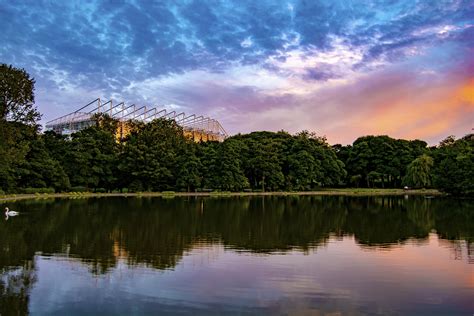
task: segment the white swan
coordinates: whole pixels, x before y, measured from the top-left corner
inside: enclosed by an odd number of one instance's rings
[[[19,212],[14,211],[10,211],[8,207],[6,207],[5,210],[5,214],[7,217],[10,216],[15,216],[19,215]]]

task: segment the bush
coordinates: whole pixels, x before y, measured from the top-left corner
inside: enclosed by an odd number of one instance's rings
[[[161,193],[164,195],[173,195],[176,193],[173,191],[162,191]]]
[[[20,191],[23,193],[30,194],[43,193],[47,193],[52,194],[50,193],[55,193],[55,192],[54,188],[25,188]]]
[[[108,191],[104,188],[97,188],[93,191],[96,193],[105,193]]]
[[[209,193],[212,195],[229,195],[232,193],[229,191],[214,191]]]
[[[0,191],[0,195],[5,195],[5,193],[1,188]]]
[[[135,180],[131,182],[129,186],[129,192],[141,192],[143,190],[143,186],[141,181],[139,180]]]
[[[73,192],[86,192],[88,191],[86,187],[82,186],[73,186],[75,187],[71,187],[70,191]]]

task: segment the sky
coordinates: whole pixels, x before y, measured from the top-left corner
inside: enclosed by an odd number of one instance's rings
[[[449,135],[460,137],[472,132],[474,125],[474,0],[437,1],[391,0],[352,1],[348,0],[228,1],[20,1],[0,0],[0,62],[23,68],[36,79],[36,104],[43,115],[42,123],[77,109],[98,97],[106,100],[175,109],[191,114],[208,115],[219,120],[230,135],[262,130],[296,132],[307,130],[326,137],[330,143],[350,144],[361,135],[388,135],[396,138],[421,139],[433,145]]]

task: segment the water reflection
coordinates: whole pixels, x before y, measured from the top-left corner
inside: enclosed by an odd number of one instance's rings
[[[33,261],[26,261],[23,265],[15,267],[4,267],[1,269],[0,280],[0,315],[9,315],[13,310],[17,314],[22,315],[28,313],[28,308],[29,296],[31,288],[36,279],[36,272],[33,265]]]
[[[272,297],[280,297],[277,309],[279,313],[292,304],[291,300],[306,298],[330,305],[347,299],[347,288],[367,291],[367,284],[350,277],[351,266],[359,264],[358,277],[374,280],[388,280],[382,276],[390,266],[397,272],[401,266],[414,266],[415,275],[425,275],[424,282],[435,287],[442,286],[429,278],[442,270],[446,272],[443,282],[450,283],[450,279],[468,279],[470,292],[474,286],[471,274],[474,261],[474,202],[465,200],[382,197],[365,198],[342,197],[295,197],[218,198],[181,198],[169,199],[147,198],[123,198],[27,201],[14,203],[14,208],[23,215],[0,224],[0,315],[13,311],[28,312],[30,289],[45,286],[36,282],[38,266],[43,273],[61,271],[75,282],[82,282],[86,272],[88,278],[96,276],[97,288],[103,290],[108,277],[121,284],[124,280],[116,275],[121,270],[131,283],[127,289],[141,287],[149,293],[155,285],[143,281],[138,287],[135,277],[138,273],[151,277],[154,271],[175,271],[174,276],[192,273],[182,280],[207,284],[218,275],[225,279],[230,266],[239,271],[231,281],[233,286],[221,286],[219,295],[239,297],[239,312],[273,311],[268,304]],[[184,284],[177,293],[170,290],[160,292],[160,302],[167,306],[164,301],[188,296],[186,302],[194,302],[195,306],[186,306],[186,311],[203,308],[207,298],[192,299],[194,287],[189,287],[187,294],[183,292]],[[253,293],[248,285],[256,271],[267,269],[265,262],[274,262],[266,286],[257,287],[259,293]],[[202,270],[200,274],[176,270],[190,261]],[[294,274],[287,271],[289,263],[307,272]],[[465,265],[457,274],[452,271],[457,260]],[[247,300],[256,306],[251,310],[241,310]],[[450,259],[444,262],[439,249],[446,249]],[[263,295],[261,307],[253,301],[256,295]],[[400,304],[406,303],[407,296],[391,293],[399,296]],[[389,280],[409,280],[405,274]],[[213,257],[221,263],[211,270]],[[319,269],[327,272],[327,277],[317,276]],[[310,306],[314,303],[297,302],[302,306]],[[308,271],[307,264],[319,267]],[[329,289],[332,284],[339,284],[340,288]],[[281,288],[279,293],[274,293],[272,288]],[[370,294],[374,298],[379,297],[376,291]],[[115,293],[122,300],[124,293]],[[216,295],[208,304],[215,304]],[[85,296],[90,295],[82,292],[75,294]],[[323,266],[331,260],[331,266]],[[299,284],[296,288],[289,283]],[[157,301],[151,301],[156,308]]]

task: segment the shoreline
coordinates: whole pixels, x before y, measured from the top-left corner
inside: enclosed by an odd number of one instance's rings
[[[444,196],[445,194],[435,189],[415,189],[411,190],[397,189],[325,189],[318,191],[279,192],[150,192],[128,193],[95,193],[91,192],[71,193],[55,193],[33,194],[19,194],[0,196],[0,202],[7,201],[34,199],[67,198],[78,198],[117,197],[163,197],[167,198],[174,197],[232,197],[255,196],[391,196],[414,195]]]

